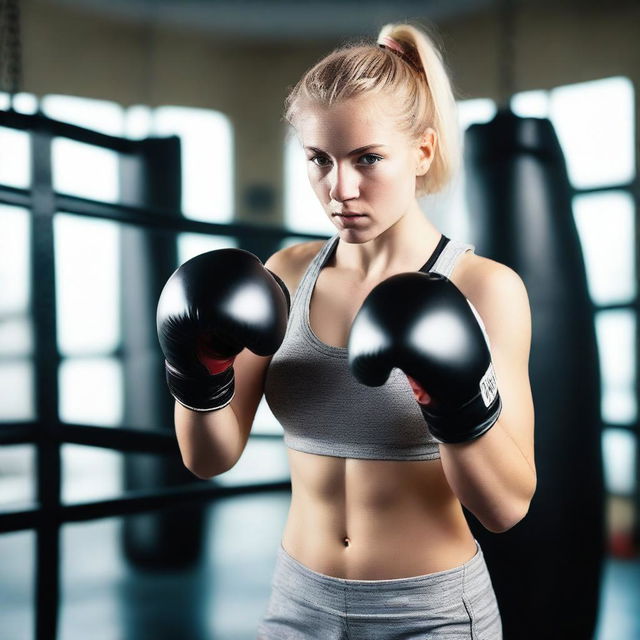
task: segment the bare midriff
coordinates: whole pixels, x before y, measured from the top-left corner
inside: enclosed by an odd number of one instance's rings
[[[312,454],[287,449],[291,469],[292,499],[282,541],[283,547],[293,558],[314,571],[339,578],[362,580],[383,580],[428,574],[456,567],[471,559],[476,554],[476,545],[458,500],[447,482],[440,460],[406,461],[373,460],[342,458]]]

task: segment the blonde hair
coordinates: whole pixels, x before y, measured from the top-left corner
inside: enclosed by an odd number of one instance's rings
[[[377,39],[380,43],[389,37],[401,46],[404,55],[365,40],[348,43],[334,50],[306,72],[286,97],[283,119],[294,128],[297,116],[306,101],[325,107],[368,93],[386,95],[398,105],[396,113],[398,129],[417,142],[429,126],[435,130],[437,139],[434,158],[426,175],[416,177],[416,197],[438,192],[444,188],[459,170],[462,152],[457,116],[457,108],[450,80],[441,53],[441,46],[436,45],[437,36],[434,28],[429,29],[423,25],[388,23],[381,28]]]

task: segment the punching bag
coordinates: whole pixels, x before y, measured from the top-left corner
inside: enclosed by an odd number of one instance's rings
[[[592,309],[581,248],[572,212],[572,195],[563,154],[550,120],[520,117],[502,109],[490,123],[469,126],[465,138],[466,193],[476,253],[510,266],[522,277],[529,295],[532,317],[532,338],[529,368],[535,414],[535,457],[538,485],[527,516],[509,531],[497,535],[486,530],[472,514],[465,510],[469,525],[483,548],[500,608],[505,640],[552,638],[592,640],[595,629],[605,542],[604,496],[601,439],[599,366]]]

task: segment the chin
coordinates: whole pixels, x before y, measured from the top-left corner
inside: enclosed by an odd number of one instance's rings
[[[376,238],[377,234],[373,233],[370,229],[366,230],[348,229],[337,229],[341,241],[342,241],[348,244],[363,244]]]

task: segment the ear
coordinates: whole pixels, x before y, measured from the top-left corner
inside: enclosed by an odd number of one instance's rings
[[[419,141],[417,151],[416,176],[421,176],[426,174],[435,156],[435,152],[437,145],[437,132],[431,127],[426,129]]]

